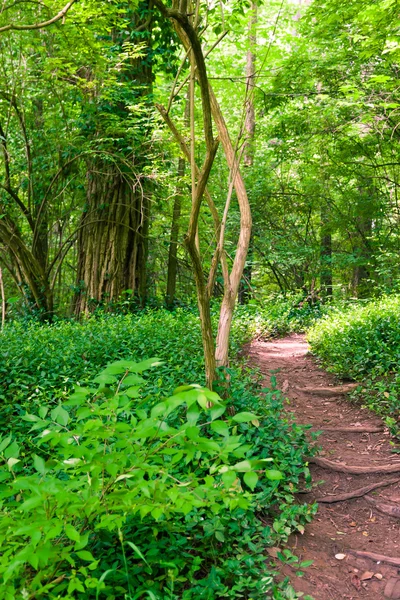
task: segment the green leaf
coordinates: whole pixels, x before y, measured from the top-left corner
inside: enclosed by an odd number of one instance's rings
[[[284,477],[283,473],[277,470],[268,470],[265,472],[266,478],[272,481],[275,481],[283,479]]]
[[[233,416],[232,418],[235,422],[242,423],[250,422],[254,420],[258,420],[258,416],[253,413],[247,412],[242,412]]]
[[[224,414],[227,408],[228,407],[221,405],[223,406],[213,406],[210,410],[210,414],[212,422],[213,421],[217,419]]]
[[[139,393],[140,387],[138,386],[132,386],[122,392],[130,398],[134,398],[135,399],[140,397],[140,391]]]
[[[136,374],[131,374],[124,378],[123,383],[125,385],[140,385],[144,383],[145,383],[145,379],[140,376]]]
[[[4,455],[7,459],[10,458],[18,458],[20,450],[19,446],[15,440],[11,445],[7,447],[4,453]]]
[[[126,542],[134,551],[147,565],[149,564],[145,558],[143,554],[137,546],[131,542],[130,541],[126,541]]]
[[[69,539],[73,541],[78,542],[80,541],[80,535],[78,531],[70,524],[66,524],[64,528],[65,532],[65,533]]]
[[[76,552],[77,556],[83,560],[90,562],[96,561],[92,554],[89,551],[83,550]]]
[[[225,486],[229,489],[233,484],[237,478],[236,472],[234,471],[228,470],[222,474],[222,480]]]
[[[237,472],[248,472],[252,470],[252,465],[250,461],[249,460],[245,460],[239,462],[234,465],[233,465],[232,469],[233,469]]]
[[[11,472],[13,468],[17,463],[21,462],[20,459],[14,458],[12,457],[8,459],[7,464],[9,468],[9,469]]]
[[[2,451],[8,446],[12,439],[12,437],[11,436],[7,436],[7,437],[3,439],[0,443],[0,452],[4,452]]]
[[[63,426],[67,425],[69,421],[69,413],[60,405],[59,404],[56,408],[51,411],[51,416],[52,420]]]
[[[256,472],[252,471],[248,472],[246,472],[243,477],[244,481],[252,491],[254,490],[256,486],[259,479],[259,478]]]
[[[229,436],[229,428],[226,422],[221,420],[217,420],[212,422],[210,428],[218,434],[224,436]]]
[[[45,462],[42,457],[39,456],[35,454],[33,456],[33,461],[34,467],[40,474],[44,475],[46,472]]]

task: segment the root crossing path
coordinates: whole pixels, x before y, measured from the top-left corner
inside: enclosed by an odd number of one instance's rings
[[[303,535],[298,534],[290,538],[288,548],[303,561],[314,560],[313,565],[305,570],[302,578],[296,576],[296,567],[282,565],[282,573],[290,577],[293,587],[299,592],[310,595],[316,600],[339,600],[395,598],[400,599],[400,455],[393,453],[389,435],[381,420],[368,410],[349,402],[348,395],[354,385],[339,383],[330,375],[320,369],[309,353],[304,336],[293,335],[273,342],[254,341],[249,348],[250,363],[259,367],[265,376],[267,385],[272,374],[276,376],[278,386],[289,400],[288,409],[297,423],[312,425],[312,430],[323,432],[317,440],[321,450],[317,458],[309,464],[313,481],[312,493],[298,495],[298,502],[319,501],[318,513]]]

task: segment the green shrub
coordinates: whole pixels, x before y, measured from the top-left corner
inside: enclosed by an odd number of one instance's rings
[[[280,454],[289,447],[282,437],[276,436],[276,423],[270,418],[276,411],[279,393],[270,393],[271,408],[261,414],[244,411],[226,417],[226,404],[213,392],[199,386],[189,385],[176,389],[174,395],[161,402],[147,394],[142,372],[158,364],[154,359],[141,362],[119,361],[110,365],[94,379],[95,387],[78,387],[66,402],[51,409],[46,405],[39,406],[37,413],[26,413],[21,419],[29,425],[30,445],[23,453],[12,435],[1,438],[0,498],[3,514],[0,524],[0,598],[7,600],[18,598],[127,598],[203,598],[240,597],[265,598],[270,591],[276,599],[285,597],[273,583],[272,573],[265,570],[264,547],[286,539],[293,529],[303,530],[313,511],[308,506],[294,506],[292,492],[300,474],[309,475],[300,458],[305,443],[302,429],[285,432],[298,441],[289,456]],[[277,513],[267,527],[257,517],[258,512],[269,508],[273,504]],[[269,437],[282,446],[275,449],[276,459],[269,455]],[[255,434],[262,425],[269,433],[263,436]]]
[[[362,397],[365,403],[379,414],[387,416],[387,422],[395,431],[400,412],[400,372],[399,368],[400,358],[400,297],[391,296],[359,306],[354,306],[342,312],[336,312],[315,324],[308,333],[308,340],[314,353],[320,358],[327,369],[343,377],[350,378],[360,382],[360,387],[356,395]]]
[[[299,486],[310,480],[304,457],[312,454],[303,429],[287,419],[283,410],[284,397],[273,387],[261,394],[257,372],[235,362],[230,368],[230,401],[237,413],[254,413],[253,422],[239,422],[225,413],[214,419],[204,402],[193,425],[187,425],[194,406],[187,409],[183,401],[168,416],[165,430],[157,431],[141,445],[134,432],[147,419],[155,419],[154,406],[165,406],[164,397],[181,394],[207,398],[208,391],[194,387],[174,393],[176,386],[203,381],[203,360],[197,312],[179,309],[173,313],[161,310],[126,316],[98,316],[82,323],[61,322],[52,326],[12,324],[5,328],[0,349],[0,381],[2,399],[0,452],[2,463],[0,490],[4,519],[0,525],[2,540],[1,574],[10,573],[6,587],[0,585],[0,598],[55,598],[162,599],[273,598],[278,600],[298,597],[286,581],[276,585],[274,568],[266,565],[266,546],[282,544],[293,530],[304,531],[304,524],[310,520],[315,508],[295,503],[294,495]],[[144,475],[145,481],[159,481],[164,487],[165,512],[151,514],[164,503],[149,494],[150,513],[142,515],[132,507],[147,493],[141,489],[128,507],[109,496],[107,486],[150,452],[153,480]],[[151,356],[156,355],[165,362],[146,372],[145,383],[133,372],[119,386],[109,371],[102,373],[93,393],[93,380],[104,364],[127,360],[130,366]],[[232,353],[236,352],[251,333],[242,320],[235,321],[232,339]],[[196,505],[187,513],[173,509],[179,498],[192,498],[196,489]],[[232,469],[236,463],[268,459],[272,464],[248,470]],[[96,471],[96,493],[92,493],[93,512],[82,514],[86,495],[93,490],[91,468]],[[130,493],[131,477],[114,482],[110,489],[125,494]],[[270,480],[262,472],[266,469],[283,473],[283,480]],[[85,446],[86,462],[63,462],[80,458],[81,446]],[[58,529],[48,533],[48,520],[58,519]],[[227,453],[226,443],[236,437],[238,446]],[[56,507],[50,519],[42,517],[49,505]],[[109,525],[103,525],[105,506],[112,517]],[[190,458],[190,447],[206,443]],[[234,474],[234,503],[228,485]],[[170,498],[167,493],[178,488],[179,496]],[[212,485],[205,498],[204,486]],[[225,464],[227,476],[220,471]]]

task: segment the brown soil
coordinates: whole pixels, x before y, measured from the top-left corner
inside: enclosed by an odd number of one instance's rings
[[[389,595],[389,587],[394,587],[394,578],[400,578],[400,569],[387,564],[353,556],[351,550],[372,552],[400,559],[400,519],[381,514],[371,501],[362,497],[332,504],[319,504],[318,513],[303,535],[298,534],[291,537],[287,547],[303,561],[314,560],[313,565],[306,570],[303,577],[298,577],[290,566],[282,564],[282,572],[290,577],[293,586],[297,591],[310,595],[316,600],[400,598],[400,594]],[[288,410],[292,412],[297,423],[312,424],[315,431],[322,431],[324,426],[331,429],[320,436],[317,443],[323,448],[318,456],[334,461],[352,465],[371,467],[389,463],[400,463],[400,455],[393,453],[389,434],[378,417],[350,401],[347,394],[341,393],[340,383],[318,367],[315,360],[309,353],[304,336],[294,335],[270,342],[255,341],[250,345],[249,354],[251,363],[258,366],[266,377],[266,386],[272,371],[290,403]],[[389,504],[400,507],[400,473],[349,475],[310,464],[314,487],[312,493],[299,495],[298,502],[311,502],[316,498],[348,492],[377,482],[398,479],[398,483],[371,491],[368,495],[380,504]],[[344,428],[362,425],[383,429],[375,433],[342,431]],[[345,554],[346,559],[338,560],[334,555]],[[336,432],[332,428],[342,428]]]

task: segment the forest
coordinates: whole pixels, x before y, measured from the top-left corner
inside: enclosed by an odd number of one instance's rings
[[[400,5],[395,0],[71,0],[2,0],[0,12],[0,600],[166,600],[400,598],[398,527],[400,515],[400,214],[398,182],[400,175]]]

